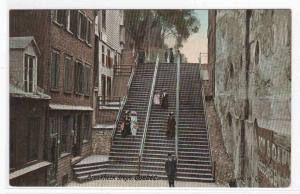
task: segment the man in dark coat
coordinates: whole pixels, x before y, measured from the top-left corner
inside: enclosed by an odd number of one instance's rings
[[[170,187],[174,187],[174,184],[176,176],[177,166],[177,162],[175,158],[173,157],[172,157],[171,153],[168,153],[168,159],[165,163],[165,170],[168,178],[169,186]]]
[[[168,94],[166,89],[163,89],[161,93],[161,104],[162,108],[166,109],[167,107],[168,109]]]
[[[125,113],[125,115],[123,119],[123,123],[124,127],[122,133],[122,137],[125,137],[131,134],[131,119],[129,115],[129,111],[127,110]]]
[[[172,111],[169,115],[167,123],[167,128],[166,135],[168,139],[170,139],[174,138],[175,132],[175,127],[176,123],[173,112]]]
[[[145,51],[143,49],[139,49],[138,56],[138,64],[144,64],[145,58]]]
[[[174,63],[174,57],[173,50],[174,49],[170,48],[169,59],[170,59],[170,63]]]

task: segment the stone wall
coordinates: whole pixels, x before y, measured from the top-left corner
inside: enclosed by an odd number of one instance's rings
[[[216,31],[215,40],[216,44],[215,53],[214,75],[215,79],[214,85],[215,91],[215,106],[222,125],[222,133],[227,153],[232,157],[234,164],[234,174],[239,186],[264,186],[258,179],[257,173],[259,168],[258,163],[258,137],[257,132],[261,128],[268,129],[280,137],[288,140],[282,145],[288,149],[290,146],[291,122],[291,30],[291,15],[290,10],[217,10],[216,21]],[[277,184],[274,180],[270,186],[288,186],[289,181],[281,182]],[[275,179],[270,174],[266,179]],[[275,144],[277,148],[280,144]]]
[[[92,144],[90,139],[88,142],[84,142],[81,149],[81,155],[80,156],[84,157],[82,158],[86,157],[91,154],[92,150],[91,151]]]
[[[93,129],[92,134],[92,153],[98,155],[108,155],[110,151],[111,145],[111,140],[112,130],[110,129]]]

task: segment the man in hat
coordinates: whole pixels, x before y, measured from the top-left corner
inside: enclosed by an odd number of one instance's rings
[[[131,119],[129,115],[129,110],[126,110],[125,113],[125,115],[123,119],[123,123],[124,127],[122,133],[122,137],[124,137],[128,136],[131,132]]]
[[[170,153],[168,153],[168,158],[165,163],[165,170],[168,178],[169,186],[170,187],[174,187],[175,177],[176,179],[177,164],[176,160],[174,156],[172,158],[172,154]]]
[[[138,58],[137,62],[138,60],[138,66],[140,64],[144,64],[145,58],[145,51],[143,49],[139,49],[138,54]]]
[[[161,93],[161,104],[162,108],[166,109],[167,107],[168,109],[168,94],[166,89],[163,89]]]
[[[169,112],[169,115],[167,123],[167,128],[166,135],[168,139],[170,139],[174,138],[175,134],[175,127],[176,123],[175,119],[174,114],[172,111],[170,114]]]
[[[170,50],[169,57],[170,63],[174,63],[174,57],[173,50],[171,47]]]

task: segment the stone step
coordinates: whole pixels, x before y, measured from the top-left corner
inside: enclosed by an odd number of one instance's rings
[[[90,170],[97,168],[106,168],[108,165],[108,161],[107,161],[100,163],[101,162],[97,163],[92,163],[92,164],[90,163],[86,165],[83,166],[83,165],[78,166],[74,165],[73,170],[77,172],[83,171]]]
[[[143,151],[143,153],[158,154],[166,155],[167,157],[168,153],[176,154],[175,153],[175,148],[174,146],[173,150],[165,150],[162,148],[161,150],[149,149],[150,148],[146,149],[146,147]]]
[[[109,160],[118,161],[138,161],[138,157],[137,155],[135,156],[124,156],[114,155],[110,155],[109,158]]]

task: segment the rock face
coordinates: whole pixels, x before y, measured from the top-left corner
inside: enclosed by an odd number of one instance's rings
[[[215,17],[215,47],[213,64],[214,78],[214,99],[216,110],[221,121],[223,138],[226,150],[233,160],[234,164],[234,175],[239,186],[288,186],[290,181],[290,145],[291,123],[291,10],[217,10]]]

